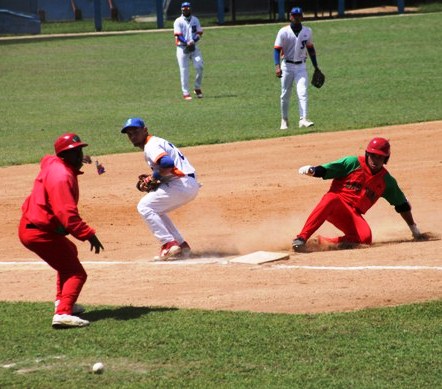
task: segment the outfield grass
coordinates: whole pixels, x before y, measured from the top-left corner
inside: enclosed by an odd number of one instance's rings
[[[213,312],[167,308],[93,306],[83,317],[93,322],[89,328],[70,330],[53,330],[50,326],[52,303],[2,303],[0,334],[0,386],[22,388],[91,388],[100,387],[123,388],[149,387],[210,388],[220,387],[231,388],[352,388],[439,388],[442,377],[441,361],[442,341],[440,322],[442,315],[442,300],[423,304],[361,311],[350,313],[305,315],[269,314],[242,312]],[[105,372],[100,377],[91,373],[90,368],[98,360],[105,364]]]
[[[234,27],[206,30],[201,46],[206,66],[203,87],[206,97],[201,101],[184,102],[181,97],[172,31],[166,31],[125,35],[4,42],[0,42],[0,106],[1,166],[37,162],[43,153],[51,152],[54,139],[62,132],[75,131],[91,145],[88,150],[93,156],[133,150],[127,139],[119,134],[119,128],[128,116],[139,115],[144,117],[153,132],[169,139],[180,146],[228,142],[250,139],[277,137],[302,132],[295,128],[297,117],[297,101],[293,98],[291,109],[293,128],[280,132],[279,99],[280,85],[275,76],[272,56],[274,39],[281,24]],[[320,91],[310,87],[310,117],[316,122],[313,131],[322,132],[434,120],[442,118],[442,86],[439,69],[442,61],[440,13],[347,20],[338,20],[308,23],[313,28],[320,66],[327,76],[326,84]]]

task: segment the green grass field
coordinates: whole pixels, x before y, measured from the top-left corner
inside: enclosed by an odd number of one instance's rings
[[[83,316],[94,323],[89,328],[53,331],[48,324],[53,305],[40,303],[1,303],[0,347],[0,387],[5,388],[97,388],[101,387],[120,388],[310,388],[314,389],[349,388],[423,388],[434,389],[440,386],[442,375],[441,365],[442,345],[441,327],[442,301],[429,303],[348,313],[307,315],[267,314],[240,312],[213,312],[167,308],[97,306]],[[104,375],[91,374],[91,367],[97,360],[105,364]]]
[[[423,304],[336,314],[308,315],[276,315],[242,312],[214,312],[147,307],[91,307],[84,317],[92,322],[89,328],[56,332],[50,328],[52,303],[0,303],[0,388],[82,388],[209,387],[242,388],[251,387],[304,388],[438,388],[442,380],[442,340],[441,333],[442,301]],[[93,155],[132,151],[132,146],[118,130],[126,118],[135,115],[144,117],[153,132],[182,146],[285,136],[301,132],[297,130],[279,131],[279,82],[273,75],[272,47],[280,24],[206,30],[201,47],[206,64],[203,101],[182,102],[172,33],[167,31],[126,35],[81,37],[0,42],[0,106],[1,166],[37,162],[44,153],[52,153],[53,140],[62,132],[75,131],[90,144],[88,151]],[[440,13],[428,14],[307,23],[313,28],[320,66],[327,76],[325,88],[310,91],[310,116],[315,122],[314,131],[322,132],[442,119],[442,87],[440,65],[442,61]],[[96,361],[104,362],[106,369],[103,375],[93,375],[89,368]],[[296,103],[293,99],[291,117],[296,118]]]
[[[38,161],[42,153],[51,152],[54,139],[62,132],[75,131],[90,144],[89,151],[92,155],[131,151],[131,146],[119,133],[119,128],[128,116],[144,116],[152,132],[169,139],[180,146],[238,141],[248,139],[277,137],[301,132],[295,128],[280,132],[279,96],[280,84],[274,75],[273,56],[273,43],[281,24],[233,27],[206,30],[201,46],[206,65],[203,87],[206,97],[201,101],[182,101],[172,31],[112,36],[84,37],[0,43],[0,102],[2,150],[0,166]],[[313,130],[319,132],[363,128],[440,119],[442,115],[442,86],[439,69],[442,61],[440,13],[376,18],[311,22],[320,66],[326,75],[326,84],[320,91],[310,87],[310,117],[316,122]],[[294,98],[291,108],[293,123],[297,121],[297,103]],[[407,33],[412,25],[413,33]]]

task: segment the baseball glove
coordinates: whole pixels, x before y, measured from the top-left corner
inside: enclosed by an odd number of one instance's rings
[[[189,45],[185,47],[184,51],[186,54],[194,52],[196,47],[194,43],[193,45]]]
[[[319,68],[316,68],[313,74],[311,82],[312,85],[317,88],[321,88],[323,85],[325,81],[325,75],[321,72]]]
[[[145,174],[141,174],[140,176],[139,174],[138,180],[136,184],[136,187],[139,191],[144,192],[149,192],[156,191],[160,185],[161,181],[157,179],[155,179],[150,175]]]

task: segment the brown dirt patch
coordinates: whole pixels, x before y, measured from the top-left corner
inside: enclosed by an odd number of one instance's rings
[[[133,186],[137,176],[146,169],[141,152],[100,157],[108,172],[101,176],[96,175],[93,166],[84,166],[85,175],[80,178],[80,212],[85,220],[96,228],[106,250],[100,256],[90,253],[88,243],[76,242],[89,277],[80,297],[81,303],[147,306],[170,306],[192,308],[298,313],[354,310],[368,307],[387,306],[442,298],[442,266],[441,241],[411,242],[409,229],[397,213],[382,198],[366,215],[373,231],[375,245],[363,249],[292,254],[288,261],[256,266],[226,263],[228,258],[260,250],[290,252],[291,239],[301,228],[308,214],[328,188],[329,182],[297,175],[298,166],[327,162],[342,156],[362,153],[371,136],[385,136],[392,142],[392,157],[387,168],[397,179],[413,206],[414,215],[420,229],[438,235],[442,229],[440,206],[442,198],[442,161],[439,151],[442,146],[442,121],[375,129],[306,135],[183,149],[197,169],[203,187],[196,200],[171,215],[199,258],[218,258],[219,262],[207,264],[157,264],[152,259],[160,248],[137,213],[136,206],[140,195]],[[0,228],[0,300],[52,301],[55,287],[55,274],[49,267],[22,246],[17,237],[17,226],[22,202],[30,190],[39,167],[35,164],[0,169],[3,224]],[[332,226],[324,224],[319,233],[336,233]],[[7,262],[33,262],[28,264]]]

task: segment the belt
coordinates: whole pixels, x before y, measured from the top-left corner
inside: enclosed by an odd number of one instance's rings
[[[193,173],[187,174],[188,178],[189,177],[195,178],[195,174]]]
[[[285,62],[297,65],[301,64],[305,62],[305,60],[297,61],[285,60]]]
[[[37,229],[39,228],[35,225],[31,223],[27,223],[29,224],[26,224],[26,229]]]

